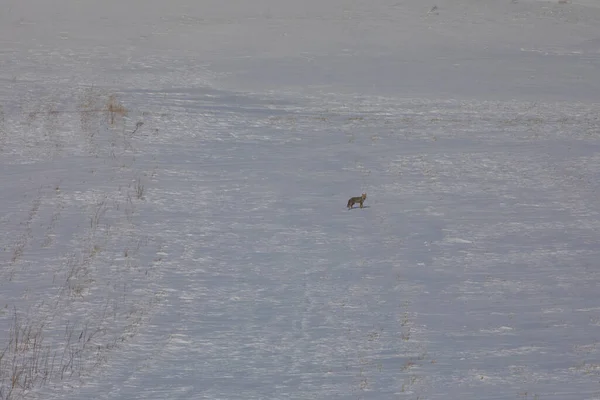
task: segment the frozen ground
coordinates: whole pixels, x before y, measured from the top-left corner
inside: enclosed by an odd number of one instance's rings
[[[600,399],[599,190],[600,152],[600,8],[595,1],[550,2],[518,0],[370,1],[107,1],[86,4],[72,0],[9,0],[0,13],[0,249],[0,399]],[[345,210],[346,199],[367,191],[366,209]]]

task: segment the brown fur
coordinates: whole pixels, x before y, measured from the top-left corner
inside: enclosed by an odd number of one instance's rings
[[[360,205],[360,208],[363,208],[363,204],[367,197],[367,194],[363,192],[362,196],[357,197],[353,197],[348,200],[347,207],[349,208],[353,208],[353,205],[357,203],[361,204]]]

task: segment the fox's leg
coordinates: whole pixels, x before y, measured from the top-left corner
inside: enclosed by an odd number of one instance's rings
[[[363,208],[363,201],[361,201],[360,204],[360,208]]]

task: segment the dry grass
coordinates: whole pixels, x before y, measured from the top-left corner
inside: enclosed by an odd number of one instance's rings
[[[118,100],[115,94],[109,96],[106,106],[106,109],[108,113],[111,126],[112,124],[113,126],[117,117],[122,117],[127,115],[127,110],[124,105],[122,105]]]
[[[80,376],[86,369],[86,364],[98,357],[102,346],[97,346],[92,339],[103,331],[98,327],[91,329],[87,323],[80,326],[76,326],[67,321],[60,348],[45,343],[45,333],[46,327],[43,322],[36,322],[23,317],[15,308],[9,332],[8,342],[4,348],[0,350],[0,400],[13,400],[26,398],[26,393],[30,390],[42,386],[50,380],[62,380],[74,376]]]
[[[6,302],[1,305],[0,315],[4,330],[0,338],[0,400],[29,398],[32,391],[51,383],[55,385],[81,379],[103,365],[121,344],[136,334],[144,322],[147,312],[159,298],[152,298],[141,301],[129,292],[129,286],[115,278],[104,281],[102,269],[108,265],[121,277],[135,276],[146,280],[152,265],[141,267],[143,255],[140,249],[148,244],[133,221],[138,201],[146,198],[145,175],[138,170],[123,191],[112,192],[104,187],[93,189],[93,199],[68,193],[71,188],[61,180],[43,185],[30,199],[31,204],[22,204],[19,210],[22,219],[2,242],[5,253],[5,268],[0,268],[1,288],[6,294]],[[87,153],[95,158],[107,157],[107,170],[111,177],[120,178],[122,171],[112,168],[113,164],[135,169],[135,158],[130,162],[131,140],[136,140],[145,122],[137,121],[133,130],[126,130],[128,110],[116,95],[94,87],[80,89],[73,103],[52,95],[45,101],[26,103],[14,115],[15,121],[7,121],[6,108],[0,107],[0,155],[10,146],[10,150],[22,150],[22,158],[27,159],[29,148],[42,149],[32,154],[36,160],[49,157],[41,151],[67,148],[62,155]],[[125,260],[120,266],[112,250],[121,237],[126,237]],[[61,234],[62,229],[72,223],[75,231],[69,243]],[[38,275],[50,279],[45,283],[33,280],[29,286],[27,278]],[[26,137],[16,139],[20,129],[6,129],[13,126],[26,127]],[[72,135],[71,124],[81,122],[80,135]],[[35,292],[38,284],[47,289],[51,297]],[[122,307],[135,300],[136,308]],[[77,207],[77,216],[72,216],[70,207]],[[87,212],[79,216],[81,202]],[[123,214],[129,224],[122,224]],[[118,220],[118,227],[110,224]],[[154,262],[161,262],[158,255]],[[93,166],[93,174],[99,167]]]
[[[135,192],[136,198],[141,200],[142,199],[144,198],[145,188],[141,180],[141,178],[137,178],[135,182]]]

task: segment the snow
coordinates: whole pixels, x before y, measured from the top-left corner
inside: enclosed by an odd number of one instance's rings
[[[98,2],[9,0],[0,16],[0,226],[0,350],[0,399],[394,399],[600,399],[600,318],[598,314],[599,251],[600,87],[600,8],[596,2],[448,0],[426,3],[416,0],[340,1],[115,1]],[[365,208],[346,209],[347,199],[367,192]]]

